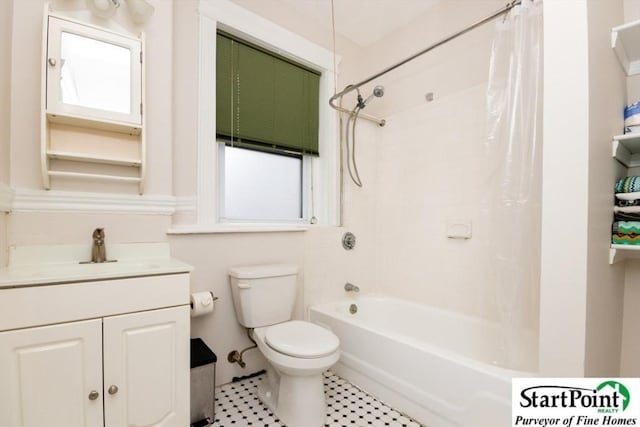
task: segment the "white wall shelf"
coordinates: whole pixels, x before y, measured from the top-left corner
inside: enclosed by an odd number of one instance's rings
[[[53,159],[74,161],[105,164],[123,166],[140,167],[143,162],[139,159],[125,158],[91,155],[87,155],[70,152],[52,150],[48,150],[47,155]]]
[[[51,113],[47,112],[46,114],[48,122],[74,126],[84,128],[101,130],[130,135],[140,135],[142,130],[142,126],[134,125],[129,123],[100,119],[94,119],[86,117],[82,117],[69,114]]]
[[[640,43],[637,42],[640,40],[640,20],[632,22],[616,27],[612,28],[611,39],[612,46],[622,67],[628,76],[640,74]]]
[[[640,246],[613,244],[612,243],[610,250],[609,263],[612,264],[622,261],[626,259],[640,259]]]
[[[85,191],[95,181],[104,181],[116,184],[137,184],[139,195],[144,193],[146,147],[145,118],[143,114],[143,102],[145,97],[144,34],[137,36],[123,32],[119,33],[80,21],[78,16],[62,16],[63,12],[54,12],[46,4],[43,19],[41,98],[41,173],[44,189],[52,189],[52,178],[87,181],[80,184],[71,184]],[[110,67],[113,86],[101,87],[100,81],[92,81],[96,74],[91,71],[93,67]],[[94,58],[86,53],[94,50],[102,52],[99,62],[87,65],[81,58]]]
[[[82,179],[99,180],[117,182],[121,182],[140,183],[142,178],[138,177],[134,177],[115,175],[97,174],[89,173],[85,173],[65,171],[57,171],[49,170],[48,175],[52,177],[56,177],[71,178]]]
[[[640,133],[633,133],[631,134],[619,135],[614,137],[612,143],[612,156],[627,168],[638,167],[640,166]]]

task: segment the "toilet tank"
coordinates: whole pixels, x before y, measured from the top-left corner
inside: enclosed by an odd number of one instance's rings
[[[296,297],[298,267],[292,265],[278,264],[258,265],[229,268],[229,274],[236,317],[239,323],[245,327],[252,328],[267,326],[287,321],[291,319]]]

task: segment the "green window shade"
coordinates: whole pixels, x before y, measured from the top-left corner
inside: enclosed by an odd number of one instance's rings
[[[284,151],[318,155],[319,74],[262,49],[219,33],[217,37],[217,60],[216,119],[218,136],[239,146],[250,146],[271,151]]]

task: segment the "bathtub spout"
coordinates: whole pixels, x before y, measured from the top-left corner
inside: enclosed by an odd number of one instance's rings
[[[358,292],[360,291],[359,287],[350,283],[346,283],[344,286],[344,290],[347,292]]]

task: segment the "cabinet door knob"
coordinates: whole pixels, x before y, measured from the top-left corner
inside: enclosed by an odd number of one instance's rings
[[[116,385],[111,385],[108,389],[108,393],[111,395],[113,395],[117,393],[119,389]]]
[[[90,401],[91,400],[95,400],[98,399],[99,395],[100,394],[96,391],[94,390],[90,392],[88,397]]]

